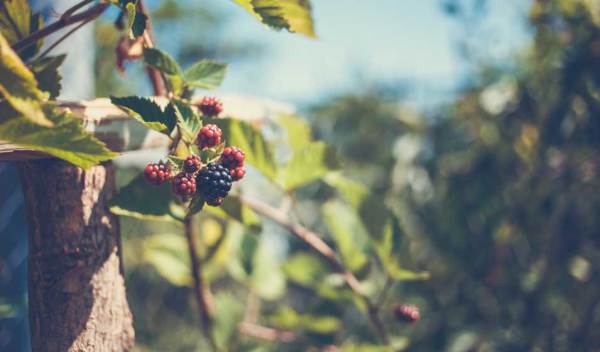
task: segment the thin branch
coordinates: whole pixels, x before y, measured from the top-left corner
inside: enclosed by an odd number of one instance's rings
[[[166,86],[166,78],[160,71],[153,67],[148,65],[146,68],[147,73],[152,85],[155,96],[167,96],[169,92]],[[155,40],[154,36],[152,23],[151,16],[144,4],[143,0],[139,0],[138,5],[138,10],[143,13],[146,17],[146,27],[145,31],[143,35],[145,44],[149,48],[153,48],[155,45]]]
[[[209,307],[206,289],[204,285],[201,269],[201,263],[196,249],[195,240],[195,231],[193,219],[193,216],[189,216],[184,219],[185,234],[188,246],[191,264],[191,268],[194,284],[194,292],[198,307],[201,320],[201,326],[203,334],[208,341],[213,351],[217,351],[216,346],[212,332],[212,318]]]
[[[265,203],[239,196],[241,202],[256,212],[278,223],[289,230],[295,236],[304,242],[308,245],[330,263],[337,271],[341,273],[346,283],[354,293],[358,295],[363,301],[367,309],[369,319],[376,333],[382,342],[387,345],[389,344],[389,338],[384,325],[379,316],[379,307],[373,303],[371,299],[364,292],[358,280],[351,271],[347,270],[344,265],[338,258],[334,250],[326,243],[322,240],[320,236],[308,229],[300,225],[292,223],[286,213]]]
[[[109,3],[100,3],[85,10],[77,14],[66,16],[62,15],[60,19],[53,23],[32,33],[28,36],[19,41],[12,46],[12,49],[18,52],[26,48],[35,43],[39,40],[68,26],[79,22],[94,19],[101,15],[109,5]],[[73,7],[80,7],[79,3]]]
[[[272,342],[283,342],[288,343],[295,342],[301,339],[301,336],[291,331],[281,330],[260,325],[244,321],[238,325],[238,329],[240,333],[267,341]]]

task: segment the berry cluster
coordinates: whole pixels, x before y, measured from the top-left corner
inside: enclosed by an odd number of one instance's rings
[[[213,97],[204,97],[198,105],[198,109],[201,111],[204,116],[211,117],[216,117],[222,112],[223,108],[222,103],[217,99]]]

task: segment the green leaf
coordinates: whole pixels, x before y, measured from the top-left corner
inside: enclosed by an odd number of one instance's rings
[[[364,185],[345,177],[341,173],[335,172],[327,174],[324,178],[325,182],[336,190],[352,207],[358,211],[361,205],[370,194],[370,190]]]
[[[322,334],[328,334],[333,333],[339,330],[341,323],[339,319],[333,316],[306,314],[301,314],[288,307],[285,307],[278,310],[270,319],[272,323],[280,328],[305,331]]]
[[[285,29],[291,32],[300,33],[310,37],[315,37],[310,1],[306,0],[233,0],[238,4],[244,8],[268,26],[276,30]]]
[[[229,137],[227,144],[241,148],[245,153],[246,157],[245,161],[272,181],[275,177],[275,162],[270,144],[264,138],[260,131],[247,122],[237,119],[226,118],[213,121],[223,130],[223,135]]]
[[[0,4],[0,32],[8,41],[12,45],[21,39],[27,36],[30,32],[31,9],[27,0],[3,0]]]
[[[292,190],[320,178],[330,172],[338,168],[339,164],[333,149],[328,146],[324,143],[320,142],[313,142],[299,150],[293,155],[291,159],[279,172],[277,179],[278,183],[286,190]]]
[[[351,271],[356,272],[361,270],[364,266],[368,264],[368,258],[367,253],[369,248],[368,238],[361,222],[356,213],[349,207],[338,201],[330,201],[323,205],[322,210],[324,221],[338,248],[341,254],[343,261]]]
[[[299,285],[307,287],[312,287],[321,283],[324,278],[328,275],[327,265],[320,259],[312,255],[304,253],[298,253],[287,259],[282,268],[289,280]]]
[[[176,125],[176,121],[175,116],[163,112],[159,105],[147,98],[134,96],[124,97],[111,97],[111,102],[123,109],[132,117],[140,122],[148,128],[164,133],[168,135]]]
[[[84,130],[80,119],[74,117],[66,112],[59,112],[48,107],[45,112],[54,124],[51,128],[36,124],[27,119],[21,117],[11,119],[4,123],[0,124],[0,139],[27,148],[43,152],[72,163],[83,168],[88,168],[102,161],[111,159],[118,155],[110,150],[101,142]]]
[[[305,119],[296,116],[290,115],[280,115],[277,120],[279,124],[285,128],[286,134],[286,139],[293,153],[298,153],[305,147],[311,143],[311,129],[309,125]]]
[[[160,234],[144,238],[143,245],[142,259],[149,264],[164,278],[172,284],[176,286],[191,286],[192,280],[190,273],[190,262],[188,252],[187,242],[182,235],[168,234]]]
[[[251,230],[256,232],[260,231],[261,225],[260,219],[254,211],[240,202],[239,198],[230,196],[226,197],[222,205],[218,207],[207,207],[205,212],[227,220],[233,220],[241,223]]]
[[[37,88],[37,83],[33,74],[23,63],[14,51],[13,51],[4,37],[0,34],[0,95],[18,112],[25,118],[37,124],[45,126],[52,126],[52,122],[45,116],[42,110],[41,101],[45,99],[45,95]],[[0,116],[0,122],[6,120],[4,116]]]
[[[118,194],[112,199],[110,209],[114,214],[132,217],[144,220],[166,221],[177,222],[177,219],[172,215],[175,209],[178,207],[173,198],[169,185],[154,186],[147,183],[142,173],[141,173],[124,187],[120,189]]]
[[[211,89],[217,88],[223,80],[227,69],[227,64],[206,60],[197,62],[187,69],[184,76],[185,78],[185,82],[189,85],[196,88]]]
[[[165,52],[159,49],[153,48],[145,48],[144,51],[144,57],[146,64],[147,64],[156,68],[160,71],[166,74],[180,76],[181,74],[181,69],[175,60],[175,59]]]
[[[33,63],[31,68],[37,81],[39,90],[48,92],[51,99],[55,98],[60,94],[61,86],[61,80],[62,78],[58,70],[60,66],[63,62],[66,56],[65,54],[52,57],[46,57]]]
[[[190,144],[194,142],[197,135],[202,125],[200,117],[196,113],[189,105],[184,103],[180,101],[172,101],[165,110],[165,112],[170,114],[174,114],[177,121],[182,131],[184,141]]]

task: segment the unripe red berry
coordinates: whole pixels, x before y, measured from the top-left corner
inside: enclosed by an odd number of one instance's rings
[[[197,155],[191,154],[193,155],[188,156],[183,163],[183,169],[186,173],[193,174],[200,170],[202,166],[202,164],[200,159]]]
[[[244,165],[245,153],[240,149],[236,147],[225,147],[221,155],[221,163],[227,168],[231,170],[240,167]]]
[[[204,97],[198,105],[199,110],[201,111],[204,116],[213,117],[218,116],[222,112],[223,108],[222,104],[217,98],[211,97]]]
[[[194,177],[183,172],[181,172],[174,177],[172,183],[172,188],[174,193],[180,196],[192,196],[196,191],[196,182]]]
[[[219,127],[213,124],[208,124],[203,126],[198,134],[196,143],[200,149],[209,148],[215,147],[221,143],[222,131]]]
[[[419,311],[417,307],[413,305],[397,304],[394,308],[394,314],[397,320],[404,322],[412,323],[417,321],[420,319],[420,315]]]
[[[206,204],[207,204],[211,206],[219,206],[223,203],[224,199],[223,197],[218,197],[214,198],[210,198],[206,199]]]
[[[237,181],[243,178],[245,174],[245,170],[243,166],[239,166],[239,167],[229,170],[233,181]]]
[[[151,163],[146,166],[144,170],[144,176],[148,182],[154,185],[159,185],[171,179],[172,175],[172,172],[169,164],[166,164],[162,162],[156,163]]]

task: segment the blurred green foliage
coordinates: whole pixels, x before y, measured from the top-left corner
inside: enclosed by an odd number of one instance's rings
[[[378,92],[366,92],[329,101],[311,109],[308,120],[285,116],[275,122],[269,138],[234,120],[222,121],[239,143],[245,143],[254,167],[243,187],[242,191],[272,202],[294,200],[289,212],[294,221],[320,233],[357,277],[369,296],[382,303],[382,316],[392,347],[382,348],[363,313],[365,308],[332,267],[300,241],[285,235],[288,231],[256,215],[235,201],[221,211],[203,212],[198,222],[205,277],[212,287],[216,342],[232,351],[299,351],[324,350],[361,351],[593,351],[600,346],[599,269],[600,158],[597,153],[600,140],[600,15],[594,1],[533,1],[529,17],[534,35],[531,47],[512,66],[485,67],[473,85],[465,88],[452,104],[425,116]],[[123,217],[123,228],[128,293],[135,319],[138,350],[197,351],[206,350],[198,325],[181,226],[176,222],[149,222]],[[238,324],[243,321],[296,334],[289,339],[272,342],[238,333]],[[421,321],[410,326],[396,321],[390,311],[396,303],[412,303],[421,307]],[[140,171],[120,170],[121,187]],[[327,146],[313,136],[336,148],[339,160],[332,160]],[[379,295],[390,286],[388,296]]]

